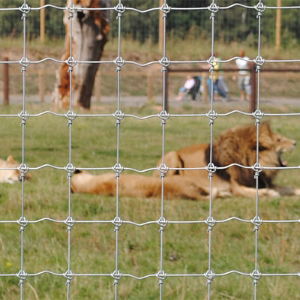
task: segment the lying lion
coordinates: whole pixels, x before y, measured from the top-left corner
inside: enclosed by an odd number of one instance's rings
[[[256,126],[252,125],[247,125],[230,129],[221,134],[213,145],[212,163],[216,166],[225,168],[216,171],[213,181],[214,193],[220,196],[230,194],[248,197],[254,197],[256,194],[256,181],[254,177],[255,173],[253,169],[236,166],[226,167],[232,164],[237,164],[250,167],[254,166],[257,160],[256,155]],[[164,163],[170,168],[175,168],[170,170],[167,175],[193,178],[208,192],[209,183],[207,170],[181,170],[181,168],[188,168],[207,167],[210,161],[210,144],[200,144],[186,147],[177,151],[168,152],[165,156]],[[282,160],[282,154],[295,148],[296,142],[272,131],[268,122],[263,122],[260,127],[259,132],[259,163],[261,167],[283,167],[288,166],[286,162]],[[278,170],[273,169],[269,170],[264,169],[259,172],[258,183],[258,195],[263,196],[296,195],[300,195],[300,189],[276,186],[273,182]]]
[[[71,191],[74,192],[96,194],[111,196],[116,195],[116,179],[114,173],[107,173],[100,175],[93,175],[85,171],[76,170],[71,182]],[[132,174],[122,174],[119,179],[119,191],[122,196],[136,197],[139,198],[154,197],[158,198],[161,197],[162,189],[162,182],[159,177],[155,177]],[[169,176],[164,179],[164,195],[166,199],[183,198],[197,200],[201,199],[206,195],[208,195],[206,191],[201,188],[196,182],[187,177],[175,176]]]
[[[230,129],[221,134],[213,146],[213,154],[212,161],[215,166],[224,168],[215,172],[213,179],[212,197],[233,195],[255,197],[256,193],[256,182],[254,178],[255,173],[252,168],[256,162],[256,126],[249,125]],[[164,163],[170,168],[164,180],[164,191],[167,198],[185,198],[198,200],[208,196],[210,192],[208,174],[208,170],[182,170],[182,168],[206,168],[210,161],[210,144],[200,144],[190,146],[179,150],[170,152],[165,155]],[[284,152],[291,150],[295,147],[295,141],[273,132],[270,127],[269,123],[263,122],[260,127],[259,136],[259,162],[262,167],[283,167],[287,164],[280,158]],[[120,194],[124,196],[137,197],[161,197],[161,180],[157,170],[152,177],[140,175],[121,174],[119,184]],[[72,178],[72,191],[106,195],[116,195],[116,183],[115,174],[111,173],[96,176],[86,172],[77,171]],[[275,186],[273,182],[278,170],[264,170],[260,170],[258,195],[263,196],[300,195],[300,189]],[[237,166],[228,166],[234,163],[251,168],[244,168]],[[160,160],[158,166],[162,165]]]
[[[0,158],[0,169],[3,169],[1,170],[0,171],[0,183],[7,183],[12,184],[21,180],[20,177],[20,172],[17,168],[21,165],[16,161],[14,160],[13,156],[9,155],[6,160],[4,160]],[[26,174],[25,179],[29,179],[31,176],[28,174]]]

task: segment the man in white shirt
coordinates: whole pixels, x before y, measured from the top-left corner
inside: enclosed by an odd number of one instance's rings
[[[179,89],[179,93],[176,99],[178,100],[176,101],[181,101],[186,93],[187,93],[193,88],[195,84],[195,80],[192,76],[189,75],[188,74],[187,79],[184,84],[184,86]]]
[[[238,73],[238,86],[240,90],[240,99],[241,101],[250,100],[251,90],[250,78],[249,71],[243,70],[249,68],[249,63],[248,65],[249,58],[245,55],[245,51],[241,50],[240,54],[240,58],[236,59],[236,63],[237,67],[241,70]]]

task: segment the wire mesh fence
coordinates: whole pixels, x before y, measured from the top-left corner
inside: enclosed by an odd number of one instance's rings
[[[191,277],[207,279],[207,299],[212,299],[213,279],[233,274],[250,278],[253,283],[253,299],[259,299],[257,288],[259,281],[262,277],[277,277],[300,276],[300,273],[261,273],[259,265],[259,235],[261,225],[265,223],[278,223],[299,224],[299,220],[263,220],[260,215],[259,179],[260,173],[265,167],[260,164],[259,147],[259,136],[261,121],[265,116],[273,117],[280,116],[299,116],[300,113],[266,113],[261,110],[260,101],[260,72],[264,65],[270,62],[275,63],[285,62],[289,63],[300,62],[300,59],[265,60],[261,50],[262,36],[262,20],[266,9],[300,9],[300,6],[273,7],[265,5],[264,1],[260,0],[252,7],[238,2],[228,6],[218,6],[217,1],[212,0],[209,7],[173,7],[168,5],[168,1],[164,0],[162,6],[144,10],[126,6],[119,0],[116,6],[101,8],[79,8],[71,2],[71,6],[57,6],[49,4],[39,7],[32,7],[24,0],[22,7],[0,8],[0,12],[6,10],[19,11],[23,24],[23,50],[22,56],[19,60],[11,61],[0,61],[0,64],[12,64],[19,65],[22,73],[22,111],[16,114],[0,114],[0,118],[19,118],[21,125],[21,138],[22,160],[18,169],[21,174],[21,205],[20,218],[16,220],[0,220],[0,224],[18,224],[20,232],[19,272],[14,274],[0,274],[0,277],[14,277],[19,279],[20,299],[25,299],[25,287],[27,279],[45,274],[64,278],[66,283],[66,298],[71,300],[72,280],[77,277],[106,277],[111,278],[114,289],[114,299],[120,299],[119,293],[120,279],[125,278],[132,278],[138,280],[143,280],[149,278],[156,278],[159,286],[159,299],[164,299],[164,284],[166,279],[174,277],[183,278]],[[229,10],[235,7],[239,7],[249,10],[255,10],[257,14],[258,31],[257,54],[256,58],[244,60],[256,64],[257,96],[257,101],[254,113],[236,110],[225,113],[219,113],[215,110],[213,84],[210,87],[210,108],[207,113],[197,114],[169,114],[166,100],[167,96],[167,89],[166,84],[168,67],[177,64],[210,64],[210,77],[213,83],[215,63],[215,20],[219,12],[223,10]],[[167,220],[166,213],[164,182],[168,167],[165,163],[166,135],[166,125],[169,119],[178,117],[199,118],[207,118],[210,139],[209,164],[202,168],[184,168],[185,170],[206,169],[209,177],[209,205],[207,219],[186,221]],[[237,167],[251,169],[255,172],[256,189],[255,206],[255,214],[252,219],[243,219],[234,216],[226,219],[220,220],[215,219],[213,210],[214,202],[213,197],[214,173],[221,168],[213,164],[213,154],[214,126],[216,118],[224,118],[233,114],[246,116],[254,120],[256,127],[256,163],[252,166],[233,164],[224,168]],[[114,60],[106,61],[82,61],[72,55],[73,25],[73,20],[78,10],[102,10],[115,12],[118,24],[117,56]],[[81,170],[114,171],[116,180],[115,217],[111,220],[74,220],[72,208],[71,179],[75,169]],[[166,26],[169,12],[174,11],[191,11],[208,11],[211,21],[211,34],[210,57],[205,60],[181,61],[173,61],[168,58]],[[114,65],[116,73],[116,108],[115,113],[74,113],[72,73],[77,64],[87,63],[106,64]],[[34,114],[27,111],[26,100],[26,72],[30,65],[41,64],[47,62],[66,63],[69,68],[70,93],[69,110],[63,114],[52,111],[44,111]],[[207,271],[203,273],[170,273],[165,271],[164,250],[165,233],[168,229],[168,224],[206,224],[208,232],[208,244]],[[45,168],[49,168],[65,171],[68,179],[68,213],[65,219],[60,220],[47,217],[30,221],[26,216],[24,210],[26,200],[25,185],[25,176],[28,171],[36,171]],[[114,118],[116,126],[116,153],[115,164],[111,166],[92,167],[78,166],[73,165],[72,147],[73,125],[78,118]],[[49,57],[34,61],[28,57],[27,33],[27,18],[30,12],[50,8],[67,11],[69,15],[70,39],[70,57],[66,60],[61,60]],[[78,273],[72,272],[72,228],[83,224],[110,224],[115,232],[115,248],[114,259],[115,263],[110,273]],[[27,273],[24,263],[25,257],[25,248],[24,241],[27,227],[31,224],[38,224],[43,222],[51,222],[65,225],[67,230],[67,264],[64,272],[59,273],[51,270],[42,270],[36,273]],[[66,119],[66,125],[68,129],[68,159],[65,166],[45,164],[36,167],[32,167],[26,164],[26,126],[29,118],[38,118],[45,115],[56,116]],[[122,219],[122,212],[120,208],[120,201],[121,193],[119,192],[120,180],[123,171],[133,171],[139,173],[154,171],[159,170],[162,184],[160,203],[160,216],[158,220],[152,220],[142,223]],[[213,230],[215,225],[227,223],[233,221],[254,225],[254,231],[254,264],[251,272],[244,272],[240,270],[229,270],[223,273],[215,273],[213,269]],[[127,60],[123,58],[122,47],[122,20],[128,11],[146,15],[153,11],[160,11],[163,19],[163,43],[161,59],[142,63]],[[132,118],[142,121],[153,118],[159,120],[161,125],[161,166],[140,170],[122,164],[120,157],[120,144],[122,123],[125,118]],[[142,68],[146,68],[154,64],[160,65],[161,70],[162,90],[161,101],[162,109],[159,113],[141,117],[135,114],[130,114],[122,112],[122,70],[128,65],[135,65]],[[157,272],[138,276],[120,269],[120,249],[119,240],[122,233],[121,228],[123,224],[130,224],[139,228],[155,224],[159,229],[159,265]],[[238,56],[220,62],[227,63],[242,58]],[[299,166],[294,166],[289,169],[299,169]],[[282,169],[280,166],[272,169]],[[103,299],[107,299],[104,294]]]

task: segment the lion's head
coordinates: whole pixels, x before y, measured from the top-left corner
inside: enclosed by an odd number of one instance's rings
[[[296,141],[288,138],[272,131],[269,124],[265,122],[261,126],[259,138],[259,161],[262,166],[267,167],[287,167],[287,161],[283,160],[282,156],[284,152],[290,151],[294,149],[296,144]],[[271,178],[276,174],[278,170],[270,170],[266,169],[262,172],[267,178]]]
[[[12,184],[16,182],[21,181],[21,177],[20,176],[21,174],[19,169],[20,163],[17,162],[13,157],[14,156],[9,155],[6,160],[4,160],[0,159],[0,168],[2,168],[0,171],[0,182]],[[31,178],[31,175],[27,173],[25,176],[26,180]]]
[[[214,146],[214,159],[216,164],[220,166],[226,166],[234,163],[252,167],[258,161],[262,167],[282,167],[287,166],[287,162],[282,159],[282,155],[284,152],[292,150],[297,145],[295,141],[272,131],[269,122],[262,122],[259,128],[259,142],[257,146],[257,129],[255,125],[251,125],[232,128],[224,132],[217,140]],[[227,174],[232,177],[241,184],[249,186],[254,186],[255,182],[254,177],[254,172],[251,168],[231,167],[226,170]],[[259,177],[260,187],[270,186],[275,175],[277,174],[278,170],[270,169],[263,169]],[[257,147],[258,149],[258,157],[257,154]]]

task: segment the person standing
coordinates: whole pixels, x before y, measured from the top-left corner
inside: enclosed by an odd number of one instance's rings
[[[212,79],[213,81],[213,92],[219,96],[220,96],[223,102],[227,101],[228,89],[222,74],[220,71],[221,67],[221,59],[216,55],[216,56],[213,63],[213,67],[214,71],[212,77],[213,78],[209,77],[207,81],[208,88],[208,92],[210,95],[212,88]],[[220,99],[217,97],[215,97],[215,101],[216,100]]]
[[[190,75],[188,75],[184,84],[184,86],[179,89],[179,93],[176,99],[178,101],[182,101],[184,97],[195,85],[195,79]]]
[[[251,91],[250,76],[249,71],[248,71],[244,69],[249,69],[249,58],[245,55],[245,51],[241,49],[240,54],[240,58],[236,59],[236,64],[239,70],[238,75],[238,85],[240,92],[240,100],[243,101],[249,101],[250,99]]]

